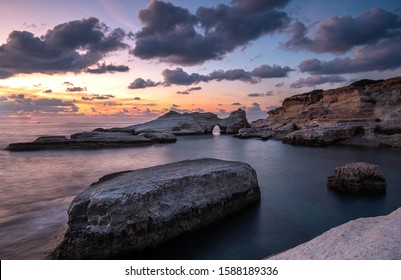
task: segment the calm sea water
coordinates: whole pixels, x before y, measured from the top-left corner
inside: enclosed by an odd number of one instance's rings
[[[114,149],[65,151],[9,152],[3,149],[11,142],[31,141],[42,135],[66,135],[99,127],[123,126],[127,124],[84,124],[58,123],[6,124],[2,123],[0,129],[0,259],[44,259],[50,247],[65,230],[68,207],[73,198],[89,185],[108,173],[135,169],[182,160],[209,157],[247,162],[256,169],[262,194],[261,202],[206,228],[180,238],[152,253],[148,258],[167,259],[259,259],[290,248],[309,240],[330,228],[355,218],[387,214],[401,206],[401,151],[366,149],[346,147],[335,147],[315,148],[286,145],[278,141],[242,140],[222,135],[180,137],[177,143],[142,147]],[[385,174],[388,187],[386,194],[377,196],[341,194],[326,189],[326,178],[332,174],[335,167],[354,161],[364,161],[380,165]]]

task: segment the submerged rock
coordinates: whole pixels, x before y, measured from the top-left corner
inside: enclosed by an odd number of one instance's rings
[[[303,259],[316,260],[401,260],[401,236],[400,232],[401,226],[401,207],[393,212],[386,216],[363,218],[357,219],[336,227],[309,241],[287,251],[268,258],[272,260],[299,260]]]
[[[356,163],[352,163],[336,168],[334,175],[328,177],[327,186],[332,189],[349,192],[376,192],[381,193],[386,192],[386,184],[385,180],[384,175],[380,169],[379,166],[362,162],[358,162]]]
[[[68,229],[62,242],[53,254],[56,258],[71,259],[101,259],[139,252],[148,248],[153,247],[181,234],[209,224],[260,200],[260,191],[255,170],[246,163],[226,161],[214,159],[200,159],[184,161],[137,170],[117,173],[105,176],[90,186],[74,199],[69,208],[69,216]]]

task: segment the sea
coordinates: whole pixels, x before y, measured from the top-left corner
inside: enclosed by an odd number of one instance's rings
[[[261,201],[220,221],[192,233],[180,236],[143,257],[150,259],[228,260],[248,260],[261,259],[288,249],[314,238],[331,228],[357,218],[388,214],[401,206],[401,150],[391,150],[337,146],[321,147],[292,146],[275,140],[261,141],[254,139],[241,140],[228,135],[220,135],[217,131],[212,135],[178,137],[178,141],[173,144],[160,144],[128,148],[81,150],[59,150],[20,152],[11,152],[4,150],[9,143],[34,141],[38,136],[51,135],[70,135],[77,132],[90,131],[99,127],[107,128],[128,126],[128,123],[66,123],[48,122],[12,123],[2,122],[0,129],[0,259],[48,259],[49,251],[60,241],[66,229],[68,220],[67,210],[72,200],[89,185],[109,173],[143,168],[187,159],[212,158],[246,162],[256,170],[261,191]],[[344,194],[330,190],[326,187],[327,177],[333,174],[335,167],[359,160],[379,165],[385,175],[388,191],[381,195]],[[136,258],[128,255],[125,259]]]

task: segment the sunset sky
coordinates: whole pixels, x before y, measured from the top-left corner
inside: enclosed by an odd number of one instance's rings
[[[238,108],[244,108],[250,120],[265,118],[267,111],[280,105],[285,97],[319,88],[325,89],[343,86],[362,78],[377,79],[401,76],[401,3],[394,0],[379,1],[367,0],[337,1],[311,0],[215,0],[209,1],[81,0],[58,1],[50,0],[0,0],[0,120],[36,121],[71,120],[114,120],[134,121],[142,117],[154,118],[171,110],[182,112],[214,112],[223,118]]]

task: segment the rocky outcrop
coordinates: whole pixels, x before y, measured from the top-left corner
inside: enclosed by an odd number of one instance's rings
[[[105,148],[129,147],[141,145],[149,145],[155,143],[172,143],[176,142],[176,136],[170,133],[156,133],[135,135],[131,133],[121,132],[108,132],[95,131],[91,132],[82,132],[71,135],[70,139],[64,136],[48,136],[40,137],[32,142],[14,143],[8,145],[7,150],[12,151],[30,151],[39,150],[62,149],[82,149]]]
[[[386,216],[363,218],[357,219],[336,227],[309,241],[285,252],[276,255],[269,258],[271,260],[298,260],[302,259],[317,260],[401,260],[401,236],[400,232],[401,224],[401,208],[400,208]]]
[[[348,86],[327,90],[316,90],[284,99],[282,106],[268,112],[268,118],[251,123],[251,128],[257,128],[255,138],[261,130],[271,131],[273,139],[284,139],[285,143],[318,146],[322,145],[339,144],[378,147],[401,148],[401,77],[376,81],[372,80],[363,80],[355,82]],[[244,132],[246,137],[252,137],[251,131],[239,131],[238,135],[240,138]]]
[[[135,253],[160,244],[181,234],[209,224],[260,200],[260,193],[255,170],[246,163],[225,161],[214,159],[202,159],[198,160],[190,160],[133,171],[128,171],[107,175],[90,186],[74,199],[69,208],[69,216],[68,229],[62,242],[52,255],[57,258],[70,259],[100,259],[119,256],[126,253],[135,258]]]
[[[383,172],[380,170],[379,166],[373,164],[369,164],[364,162],[357,162],[355,163],[350,163],[340,167],[335,168],[335,172],[332,176],[328,177],[327,187],[331,189],[347,192],[368,192],[381,193],[386,192],[386,187],[387,187]]]
[[[210,113],[201,113],[197,112],[191,113],[180,113],[172,111],[156,119],[146,123],[120,128],[114,128],[107,130],[113,132],[117,131],[122,132],[135,132],[136,134],[144,132],[168,132],[177,135],[189,135],[212,134],[213,128],[217,125],[220,129],[220,133],[227,134],[233,134],[237,133],[239,129],[250,126],[246,118],[245,110],[239,109],[230,114],[229,117],[222,119],[218,118],[216,114]]]

